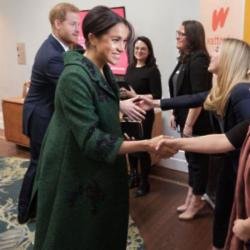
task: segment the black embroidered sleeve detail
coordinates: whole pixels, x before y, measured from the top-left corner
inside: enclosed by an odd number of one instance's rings
[[[97,139],[96,151],[98,152],[96,152],[101,159],[106,159],[106,158],[110,151],[112,151],[113,147],[117,140],[117,137],[116,137],[112,135],[108,135],[108,136],[103,137],[98,140]]]

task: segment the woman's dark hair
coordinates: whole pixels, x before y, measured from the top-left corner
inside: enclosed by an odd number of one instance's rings
[[[136,38],[133,43],[133,53],[131,59],[131,66],[136,66],[137,61],[134,55],[134,53],[135,45],[137,41],[141,41],[146,44],[147,47],[149,51],[149,54],[146,60],[146,66],[155,66],[156,64],[156,59],[154,55],[153,47],[151,42],[150,39],[144,36],[140,36]]]
[[[189,53],[193,52],[194,51],[200,50],[204,52],[208,55],[208,54],[205,42],[205,32],[202,24],[199,22],[195,20],[185,20],[187,21],[183,21],[182,24],[184,26],[184,30],[186,38],[187,44],[187,49]]]
[[[106,33],[111,28],[117,24],[122,23],[128,27],[129,31],[128,44],[132,39],[133,33],[133,29],[130,23],[124,18],[120,16],[114,12],[109,8],[105,6],[97,6],[93,8],[92,8],[85,17],[82,23],[82,32],[85,39],[85,43],[87,48],[89,46],[89,42],[88,37],[89,33],[93,34],[97,37],[99,37]]]

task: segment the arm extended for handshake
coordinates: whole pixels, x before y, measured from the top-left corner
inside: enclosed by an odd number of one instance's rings
[[[129,141],[123,141],[123,142],[120,147],[119,152],[119,154],[124,154],[131,153],[135,152],[146,151],[155,155],[160,158],[168,158],[172,156],[177,153],[178,150],[174,149],[176,148],[166,146],[166,144],[162,150],[157,150],[157,146],[166,136],[161,135],[159,136],[153,137],[152,139],[148,139],[136,141],[133,140]]]

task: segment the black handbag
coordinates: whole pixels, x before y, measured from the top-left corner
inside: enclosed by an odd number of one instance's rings
[[[142,140],[143,138],[143,130],[142,123],[138,121],[129,121],[123,120],[122,122],[121,120],[121,125],[122,133],[127,135],[129,138],[137,140]]]
[[[120,122],[121,124],[121,128],[125,139],[127,139],[125,135],[124,134],[126,134],[132,140],[142,140],[143,138],[143,129],[142,122],[138,121],[131,121],[124,119]],[[129,154],[135,157],[139,157],[140,156],[140,152],[134,152],[136,153],[131,153]]]

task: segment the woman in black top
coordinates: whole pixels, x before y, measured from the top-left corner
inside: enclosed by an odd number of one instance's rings
[[[164,150],[164,145],[173,148],[177,150],[183,150],[192,152],[214,154],[225,153],[239,149],[244,145],[246,145],[247,139],[247,134],[250,128],[250,119],[241,122],[225,133],[221,134],[215,134],[197,137],[187,138],[163,139],[158,145],[158,150]],[[245,241],[247,249],[250,249],[250,217],[244,216],[237,218],[233,212],[231,215],[231,224],[227,232],[227,240],[226,249],[237,249],[235,248],[230,248],[230,245],[236,244],[232,239],[233,237],[232,232],[234,233],[238,241],[242,241],[241,244]],[[241,192],[241,199],[239,199],[239,195],[237,193],[237,188],[234,197],[234,201],[239,207],[243,207],[247,211],[249,211],[249,205],[242,196],[246,193],[249,188],[245,187],[245,192]],[[240,174],[241,170],[239,168],[238,172],[237,183],[243,181]],[[226,167],[229,172],[232,166],[228,165]],[[242,163],[242,150],[241,155],[239,163]],[[246,168],[244,171],[246,174],[248,166],[242,166]],[[245,183],[245,185],[249,185],[249,183]]]
[[[142,95],[146,95],[151,98],[156,99],[161,98],[162,93],[161,82],[161,78],[159,70],[157,66],[151,41],[147,37],[141,36],[134,41],[133,46],[133,56],[130,64],[127,69],[125,77],[125,81],[132,87],[130,91],[126,91],[127,97],[133,97],[137,94]],[[132,175],[136,175],[137,171],[138,164],[138,160],[140,160],[141,171],[141,175],[139,181],[139,187],[136,192],[136,196],[141,196],[146,194],[150,191],[150,187],[148,179],[149,172],[151,164],[150,154],[144,152],[137,155],[129,155],[129,159],[131,168]],[[152,129],[154,120],[154,110],[149,110],[146,114],[145,118],[142,123],[143,131],[143,138],[151,138]]]
[[[170,96],[173,97],[189,94],[194,94],[209,90],[212,86],[212,74],[208,72],[209,58],[205,43],[205,33],[202,24],[194,20],[183,21],[177,33],[176,39],[177,43],[177,48],[180,54],[177,64],[170,78],[169,83]],[[189,189],[184,204],[177,208],[177,212],[183,212],[179,215],[179,219],[186,220],[191,219],[204,207],[205,203],[201,198],[206,190],[208,175],[209,155],[188,152],[184,154],[188,163],[189,177]],[[174,109],[170,118],[170,128],[176,129],[178,126],[182,137],[187,137],[208,134],[212,132],[212,130],[210,126],[208,112],[204,111],[201,107],[191,109],[185,108],[176,108]]]

